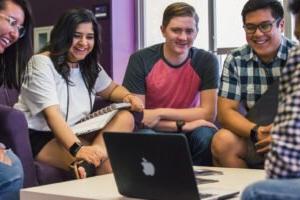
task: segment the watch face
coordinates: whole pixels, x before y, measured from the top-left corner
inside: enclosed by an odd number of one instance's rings
[[[185,124],[185,121],[183,120],[177,120],[176,123],[177,128],[177,132],[182,132],[182,128]]]
[[[182,127],[184,124],[185,126],[185,121],[181,120],[178,120],[177,122],[177,126]]]
[[[69,151],[71,154],[72,155],[75,157],[77,153],[82,146],[82,144],[78,142],[76,142],[70,147]]]

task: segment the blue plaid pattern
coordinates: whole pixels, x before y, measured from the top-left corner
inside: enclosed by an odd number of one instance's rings
[[[271,132],[272,138],[271,151],[268,153],[265,165],[268,177],[273,178],[291,178],[300,177],[300,47],[298,46],[291,51],[286,65],[283,69],[279,87],[279,100],[278,113],[274,121],[274,125]]]
[[[266,90],[267,90],[268,86],[272,84],[274,80],[278,79],[281,73],[281,68],[285,65],[288,55],[288,50],[295,45],[293,43],[284,37],[282,37],[281,44],[278,51],[277,55],[270,64],[266,64],[261,62],[261,61],[253,51],[249,45],[245,45],[232,51],[232,53],[228,55],[225,61],[221,78],[221,83],[218,95],[226,98],[239,101],[244,103],[247,109],[250,109]]]

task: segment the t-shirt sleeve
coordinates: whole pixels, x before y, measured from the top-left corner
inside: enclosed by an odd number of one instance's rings
[[[44,109],[50,106],[59,104],[57,93],[55,80],[54,75],[54,67],[49,57],[41,55],[34,55],[30,60],[28,64],[28,70],[25,76],[25,81],[22,86],[21,91],[21,97],[24,102],[32,115],[34,115],[40,112]]]
[[[210,89],[217,89],[219,86],[219,63],[215,55],[211,53],[202,51],[200,53],[199,51],[197,55],[194,59],[196,60],[195,64],[196,66],[196,70],[199,75],[201,79],[201,84],[199,89],[200,91]]]
[[[104,90],[111,84],[112,80],[106,72],[101,65],[99,65],[100,71],[98,74],[98,76],[96,80],[94,88],[96,93],[100,92]]]
[[[236,60],[232,54],[229,54],[225,60],[222,74],[221,78],[221,82],[218,94],[219,96],[234,100],[240,100],[241,98],[241,92],[239,78],[237,70],[237,65]]]
[[[131,56],[128,63],[125,75],[123,82],[123,86],[129,90],[130,92],[138,94],[145,94],[145,77],[146,79],[145,70],[145,64],[143,61],[142,57],[138,54],[136,53]]]

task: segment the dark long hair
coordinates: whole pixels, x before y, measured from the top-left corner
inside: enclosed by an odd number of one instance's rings
[[[25,15],[25,19],[23,25],[26,31],[24,36],[18,40],[13,44],[6,49],[3,54],[0,54],[0,86],[4,86],[10,88],[20,89],[22,83],[24,79],[24,73],[26,69],[27,63],[33,53],[32,48],[32,44],[33,26],[32,21],[31,8],[27,0],[0,0],[0,10],[4,10],[6,7],[6,2],[10,1],[16,4],[21,7]]]
[[[55,67],[59,74],[66,80],[67,84],[71,84],[69,79],[70,69],[67,63],[68,61],[68,53],[73,41],[73,37],[75,32],[78,25],[82,23],[92,23],[93,27],[95,41],[93,50],[87,55],[85,59],[79,62],[82,75],[85,82],[89,91],[92,92],[96,79],[100,70],[98,64],[101,51],[100,44],[100,27],[96,20],[93,13],[86,9],[73,9],[64,13],[60,18],[54,27],[51,33],[50,38],[49,44],[42,50],[46,50],[50,52],[50,57],[53,62]]]
[[[241,13],[244,25],[245,23],[246,15],[251,12],[261,9],[270,9],[273,18],[276,19],[280,18],[281,19],[284,17],[284,11],[283,7],[279,1],[277,0],[249,0],[244,6],[242,11]],[[280,20],[277,22],[277,26],[278,26],[281,20]]]

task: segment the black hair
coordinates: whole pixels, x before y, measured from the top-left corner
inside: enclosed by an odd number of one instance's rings
[[[289,10],[294,14],[295,14],[299,13],[300,9],[300,0],[289,0]]]
[[[51,32],[49,44],[42,50],[50,51],[50,57],[58,73],[61,74],[67,83],[67,84],[71,84],[70,79],[69,81],[70,68],[67,63],[68,61],[68,53],[73,41],[73,37],[76,30],[79,24],[84,23],[92,23],[94,34],[94,47],[92,51],[85,57],[85,59],[79,62],[82,75],[85,82],[90,93],[94,85],[99,72],[100,68],[98,64],[100,56],[101,51],[100,44],[101,44],[100,37],[100,27],[94,15],[90,10],[81,8],[82,9],[73,9],[66,12],[61,16]]]
[[[6,3],[10,1],[11,2],[21,7],[25,15],[25,19],[23,25],[25,29],[25,35],[21,38],[20,38],[13,44],[6,49],[0,56],[0,85],[5,87],[18,89],[19,90],[24,79],[24,74],[28,61],[33,54],[32,47],[33,47],[32,42],[33,28],[32,15],[31,8],[27,0],[0,0],[0,10],[6,9]]]
[[[271,13],[273,18],[275,19],[282,19],[284,16],[284,12],[283,8],[281,4],[278,0],[249,0],[244,6],[241,14],[243,19],[243,23],[245,24],[245,19],[247,14],[254,11],[261,9],[271,9]],[[280,21],[281,20],[279,20],[277,24],[278,27],[278,25]]]

